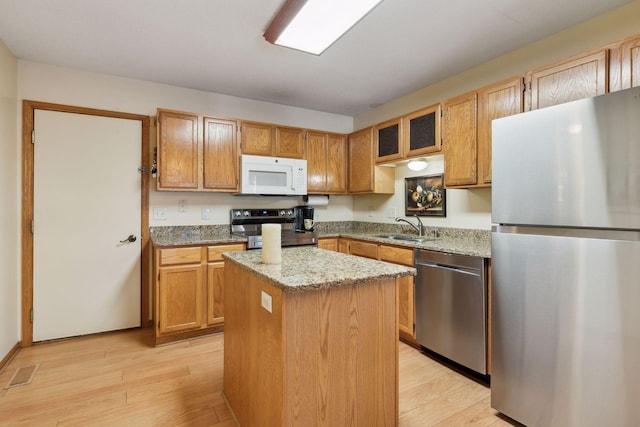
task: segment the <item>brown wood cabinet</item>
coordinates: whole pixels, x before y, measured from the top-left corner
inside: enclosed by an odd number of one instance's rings
[[[640,36],[622,43],[621,48],[621,85],[623,89],[640,86]]]
[[[539,68],[528,73],[527,79],[529,83],[529,109],[533,110],[576,100],[604,94],[608,91],[608,48],[569,59],[552,65]]]
[[[266,123],[242,121],[241,126],[241,148],[242,154],[296,158],[302,159],[305,155],[305,130],[303,129],[278,126]]]
[[[307,190],[309,194],[344,194],[347,190],[347,144],[345,135],[335,134],[317,131],[308,131],[306,143],[307,167],[308,177]]]
[[[478,165],[477,170],[477,185],[487,185],[491,183],[492,179],[492,166],[491,162],[492,152],[492,120],[521,113],[524,107],[523,98],[523,93],[524,85],[522,77],[515,77],[478,90],[478,123],[477,146],[478,153],[477,160]]]
[[[179,191],[209,191],[232,192],[238,190],[237,121],[202,117],[195,114],[158,109],[157,139],[158,143],[158,172],[157,189]]]
[[[204,117],[203,120],[204,128],[203,151],[203,188],[206,190],[235,191],[239,190],[238,172],[239,165],[237,133],[237,121],[226,120]]]
[[[404,265],[414,267],[414,251],[410,248],[381,244],[354,239],[340,238],[338,242],[339,251],[343,253]],[[397,291],[398,301],[398,328],[403,339],[415,345],[415,288],[413,276],[399,278]]]
[[[372,126],[353,133],[349,135],[348,150],[349,148],[349,176],[348,185],[349,193],[358,194],[366,194],[375,193],[394,194],[395,169],[381,166],[376,166],[373,139],[374,130]]]
[[[328,250],[334,251],[338,252],[339,247],[338,244],[338,238],[319,238],[318,241],[318,248]]]
[[[406,158],[420,157],[441,152],[441,104],[436,104],[403,116],[402,119],[403,141],[405,159]]]
[[[446,101],[444,105],[443,129],[444,137],[445,172],[444,177],[446,186],[464,186],[475,185],[477,180],[477,92],[471,92]]]
[[[158,110],[157,115],[158,174],[157,185],[157,190],[198,190],[202,184],[200,169],[201,146],[200,141],[200,116],[188,113],[164,110]]]
[[[222,330],[224,319],[224,264],[221,254],[225,252],[245,250],[246,244],[226,244],[211,246],[202,246],[154,248],[153,295],[153,311],[155,327],[155,341],[156,345]]]
[[[375,126],[374,131],[374,145],[376,149],[376,164],[400,160],[404,156],[402,143],[403,139],[403,134],[402,123],[400,118],[389,120]]]

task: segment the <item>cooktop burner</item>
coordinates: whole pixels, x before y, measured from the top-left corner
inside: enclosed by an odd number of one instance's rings
[[[281,243],[283,247],[310,245],[317,245],[317,235],[312,232],[299,232],[294,229],[295,214],[293,209],[231,209],[231,233],[240,236],[247,238],[247,249],[258,249],[262,247],[262,237],[261,232],[262,224],[268,223],[272,224],[276,223],[281,225],[282,230],[281,239]]]

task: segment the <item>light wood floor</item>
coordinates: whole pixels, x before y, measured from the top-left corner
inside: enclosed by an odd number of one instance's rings
[[[236,426],[222,396],[223,362],[223,334],[215,335],[155,348],[151,346],[150,330],[144,329],[67,340],[37,345],[23,349],[0,374],[0,426],[49,426],[90,425],[121,426]],[[400,426],[512,426],[490,408],[489,389],[441,365],[401,342],[400,351]],[[31,384],[4,390],[16,369],[36,364],[40,366]]]

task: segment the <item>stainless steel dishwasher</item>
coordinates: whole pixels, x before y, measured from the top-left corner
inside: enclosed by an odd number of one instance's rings
[[[415,265],[417,272],[415,289],[416,301],[416,339],[420,345],[430,350],[481,374],[486,374],[486,353],[487,331],[486,322],[487,300],[485,262],[482,257],[467,256],[415,249]]]

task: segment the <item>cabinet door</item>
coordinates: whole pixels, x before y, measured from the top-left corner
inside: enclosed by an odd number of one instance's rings
[[[378,245],[375,243],[361,241],[355,240],[350,241],[350,254],[364,257],[378,260]]]
[[[411,337],[415,339],[415,313],[414,278],[412,275],[398,278],[398,329]]]
[[[529,74],[530,84],[530,109],[533,110],[576,100],[600,95],[607,92],[608,76],[608,50],[603,50],[594,53],[535,70]]]
[[[318,240],[318,248],[334,251],[338,252],[338,239],[336,238],[321,238],[319,239]]]
[[[376,163],[382,163],[390,161],[402,159],[403,155],[402,147],[401,143],[402,139],[402,127],[401,120],[397,118],[376,125],[374,135],[374,144],[376,148]]]
[[[178,190],[196,190],[201,187],[200,171],[199,116],[194,114],[185,113],[163,110],[158,110],[157,138],[158,150],[158,171],[157,190],[164,190],[171,189]]]
[[[404,153],[407,158],[424,156],[424,155],[436,153],[441,151],[441,134],[440,130],[441,118],[441,105],[437,104],[417,111],[407,115],[403,116],[402,120]]]
[[[491,164],[492,148],[492,129],[492,120],[520,113],[523,111],[523,81],[522,77],[517,77],[483,88],[478,91],[478,135],[477,139],[478,155],[478,185],[490,184],[492,179],[492,168]]]
[[[640,38],[636,38],[636,39],[623,43],[621,50],[621,83],[623,89],[640,86]]]
[[[349,135],[349,141],[348,145],[349,153],[349,181],[348,183],[349,193],[364,193],[373,191],[374,181],[374,165],[373,142],[373,128],[369,127]]]
[[[307,136],[307,189],[308,193],[324,193],[327,189],[327,134],[325,133],[308,131]]]
[[[159,268],[158,285],[158,322],[157,326],[159,334],[167,334],[199,328],[203,325],[203,267],[200,263],[196,265],[183,265],[163,267]]]
[[[275,156],[280,157],[303,159],[305,152],[305,130],[296,128],[276,127],[275,130]]]
[[[242,154],[246,154],[268,156],[274,155],[275,150],[273,126],[269,124],[249,122],[241,122],[241,150]]]
[[[444,130],[445,172],[444,177],[446,186],[474,185],[477,181],[476,175],[477,159],[477,130],[476,126],[477,120],[477,94],[473,92],[448,100],[444,105]]]
[[[334,194],[344,194],[347,190],[347,144],[345,135],[335,134],[328,134],[327,139],[327,156],[326,179],[326,187],[327,193]]]
[[[203,185],[205,189],[228,191],[238,191],[238,169],[239,165],[237,143],[237,123],[233,121],[216,119],[204,117],[203,171],[204,177]]]
[[[224,323],[224,264],[222,253],[229,252],[243,251],[247,248],[245,244],[226,244],[224,245],[209,246],[207,250],[207,324],[210,326],[219,325]]]
[[[207,300],[207,324],[211,326],[225,323],[224,322],[224,262],[217,262],[213,263],[209,263],[207,267],[207,285],[208,291]]]
[[[350,239],[343,238],[339,238],[338,241],[338,252],[346,254],[350,254]]]

